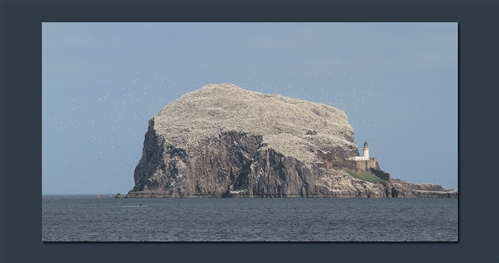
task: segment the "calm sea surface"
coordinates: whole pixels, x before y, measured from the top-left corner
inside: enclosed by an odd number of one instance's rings
[[[371,241],[380,242],[429,241],[458,242],[458,198],[445,199],[342,199],[328,198],[306,199],[297,198],[269,199],[260,198],[250,199],[117,199],[111,196],[101,196],[100,200],[93,196],[42,196],[42,241],[88,241],[92,242],[141,241],[149,241],[158,242],[175,241],[197,242],[201,241],[220,242],[230,241],[313,242],[321,241],[332,242],[367,242]]]

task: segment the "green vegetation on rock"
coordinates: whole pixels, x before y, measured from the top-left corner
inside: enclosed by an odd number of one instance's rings
[[[344,170],[353,177],[369,182],[374,183],[388,182],[386,180],[382,179],[371,173],[365,171],[361,171],[357,172],[349,170]]]

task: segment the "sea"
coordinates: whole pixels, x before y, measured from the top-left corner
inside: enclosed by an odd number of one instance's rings
[[[458,242],[458,198],[418,198],[408,199],[374,198],[208,198],[115,198],[111,195],[91,196],[42,196],[42,242],[49,242]]]

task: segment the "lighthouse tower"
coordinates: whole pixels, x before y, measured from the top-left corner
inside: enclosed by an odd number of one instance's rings
[[[363,155],[364,159],[369,160],[369,150],[367,141],[365,141],[363,151]]]

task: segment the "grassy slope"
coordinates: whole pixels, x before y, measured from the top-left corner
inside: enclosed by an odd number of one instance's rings
[[[363,171],[361,172],[356,172],[349,170],[344,170],[352,176],[359,179],[369,182],[374,183],[387,182],[387,181],[382,179],[371,173]]]

